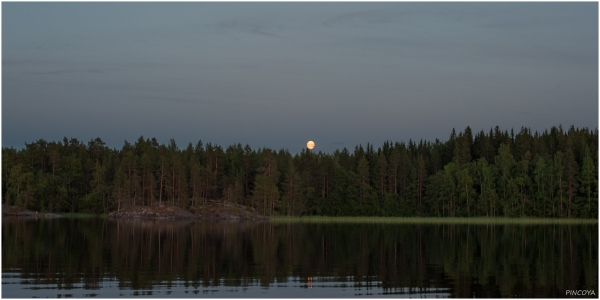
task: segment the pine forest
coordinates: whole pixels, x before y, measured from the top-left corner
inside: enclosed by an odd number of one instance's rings
[[[105,214],[132,205],[170,205],[188,209],[201,206],[207,201],[224,201],[252,207],[260,214],[271,216],[372,216],[475,217],[598,218],[598,130],[571,127],[566,131],[560,126],[540,133],[522,127],[519,132],[494,128],[474,134],[469,127],[458,133],[453,129],[447,141],[431,141],[385,142],[380,146],[368,145],[326,153],[305,149],[293,156],[288,150],[254,149],[240,144],[223,147],[200,141],[182,148],[172,139],[168,145],[158,143],[156,139],[140,137],[134,144],[126,141],[121,149],[110,149],[99,137],[86,143],[73,138],[57,142],[41,140],[25,144],[24,149],[2,148],[2,202],[35,211]]]

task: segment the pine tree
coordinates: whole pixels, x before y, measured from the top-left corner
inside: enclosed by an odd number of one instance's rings
[[[141,157],[140,162],[140,170],[141,174],[139,176],[141,179],[141,190],[142,202],[144,205],[148,205],[152,206],[155,199],[154,193],[155,189],[153,184],[156,180],[154,175],[152,171],[153,169],[153,162],[148,152],[144,152]]]
[[[537,216],[545,217],[548,211],[547,204],[550,200],[549,192],[551,191],[550,171],[543,156],[538,156],[535,164],[535,168],[533,172],[533,175],[536,193],[536,202],[535,211]]]
[[[500,145],[498,154],[495,158],[495,163],[497,168],[498,176],[498,188],[501,195],[501,199],[503,203],[503,209],[506,217],[509,213],[509,208],[512,208],[514,211],[514,194],[515,190],[513,186],[514,185],[513,176],[513,168],[516,162],[515,162],[510,150],[508,146],[504,143]]]
[[[368,163],[367,159],[363,156],[360,160],[357,167],[357,175],[359,176],[360,182],[360,188],[361,202],[365,202],[366,192],[366,187],[368,186],[369,180],[369,170]]]
[[[277,186],[274,184],[266,173],[256,175],[255,186],[253,193],[252,200],[253,206],[261,211],[263,215],[270,215],[272,212],[271,206],[278,202],[279,196],[279,192]]]
[[[198,163],[195,157],[191,157],[189,162],[190,176],[190,181],[189,183],[191,191],[191,196],[192,200],[191,207],[194,208],[198,205],[199,200],[202,199],[201,187],[202,185],[202,174],[201,167]]]
[[[456,213],[456,201],[455,197],[456,193],[456,183],[454,174],[456,171],[456,165],[453,161],[444,167],[443,176],[442,186],[441,190],[442,196],[446,204],[444,206],[448,216],[454,217]]]
[[[106,167],[97,160],[94,168],[92,182],[91,180],[92,192],[88,195],[92,195],[88,198],[89,202],[87,206],[93,211],[97,213],[100,212],[107,213],[106,202],[106,193],[107,191],[105,174],[106,172]],[[95,203],[95,200],[100,200],[102,203]]]
[[[480,212],[485,212],[486,215],[492,217],[496,216],[496,209],[498,198],[495,181],[493,168],[488,163],[486,158],[482,156],[477,162],[477,166],[478,180],[480,187],[479,205],[478,206]]]
[[[585,214],[587,218],[592,218],[594,214],[597,210],[598,190],[597,170],[592,158],[590,154],[590,150],[586,146],[585,152],[585,156],[583,160],[583,164],[581,169],[581,173],[579,178],[580,182],[580,191],[583,195],[583,198],[587,200],[586,207],[588,209],[584,209]],[[596,205],[592,205],[593,201]]]
[[[553,189],[555,194],[553,198],[555,207],[553,211],[557,212],[559,217],[564,217],[563,210],[563,204],[565,201],[565,185],[566,187],[565,178],[564,156],[561,151],[557,151],[554,157],[552,171],[554,179]]]
[[[301,176],[297,173],[293,165],[287,170],[284,181],[282,185],[283,193],[283,200],[285,203],[285,214],[287,215],[294,216],[299,215],[303,212],[306,199],[304,191],[305,189]]]
[[[530,154],[528,150],[523,156],[522,160],[515,165],[515,172],[514,176],[516,176],[514,179],[518,187],[518,191],[521,207],[520,213],[522,217],[526,216],[530,211],[525,209],[525,203],[529,203],[528,194],[528,190],[531,185],[531,181],[529,173],[529,168]]]
[[[384,153],[380,152],[377,157],[376,171],[377,181],[378,192],[380,197],[384,197],[385,196],[386,186],[386,182],[387,168],[388,166],[386,158]]]
[[[423,199],[423,195],[425,186],[425,183],[427,179],[427,171],[425,167],[425,163],[424,159],[422,155],[419,155],[417,159],[416,166],[417,187],[418,199],[419,205],[421,205]]]
[[[395,195],[399,194],[398,193],[398,175],[400,159],[399,156],[399,152],[395,146],[391,151],[389,158],[389,163],[387,168],[388,174],[387,173],[388,182],[388,187],[389,191]]]
[[[568,143],[567,150],[565,154],[564,165],[565,169],[565,178],[567,197],[567,207],[568,211],[567,216],[571,218],[572,212],[573,201],[576,192],[579,186],[579,183],[577,179],[578,173],[579,168],[574,156],[570,139],[566,142]]]
[[[256,170],[259,173],[256,178],[255,185],[255,191],[259,189],[259,193],[264,200],[269,201],[265,204],[267,209],[262,213],[267,214],[272,214],[279,202],[279,192],[277,186],[279,179],[280,173],[277,168],[276,160],[270,149],[263,149],[263,165]],[[264,180],[268,180],[268,182],[263,182]]]
[[[475,191],[473,187],[474,182],[470,174],[468,165],[464,165],[457,173],[456,178],[456,185],[459,192],[458,195],[458,201],[463,204],[467,212],[467,216],[471,216],[471,207],[474,203]]]

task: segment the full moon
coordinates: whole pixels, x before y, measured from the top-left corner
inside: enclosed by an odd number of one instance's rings
[[[307,144],[307,148],[312,150],[315,146],[315,143],[313,141],[309,141]]]

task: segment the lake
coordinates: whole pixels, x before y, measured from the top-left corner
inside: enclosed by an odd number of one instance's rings
[[[428,297],[545,297],[572,297],[566,294],[574,290],[595,291],[589,297],[598,298],[598,224],[439,224],[358,222],[354,223],[267,222],[263,223],[141,220],[121,221],[99,218],[28,219],[4,217],[2,221],[2,297],[96,297],[100,298],[135,297],[281,298]]]

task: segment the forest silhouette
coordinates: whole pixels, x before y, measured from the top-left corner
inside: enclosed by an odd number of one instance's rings
[[[223,147],[200,141],[181,149],[172,138],[168,145],[158,143],[156,139],[141,137],[133,144],[126,141],[121,149],[110,149],[99,137],[85,143],[74,138],[48,142],[42,139],[25,145],[24,149],[2,148],[2,203],[42,212],[74,212],[103,214],[133,205],[170,205],[188,209],[200,207],[209,199],[248,206],[265,215],[379,216],[496,217],[597,218],[598,208],[598,130],[571,127],[566,131],[561,126],[539,133],[523,127],[518,133],[497,127],[474,134],[469,127],[457,134],[453,128],[448,141],[386,142],[375,150],[372,144],[356,146],[352,151],[345,148],[331,153],[316,152],[305,149],[293,156],[289,150],[256,149],[239,144]]]

